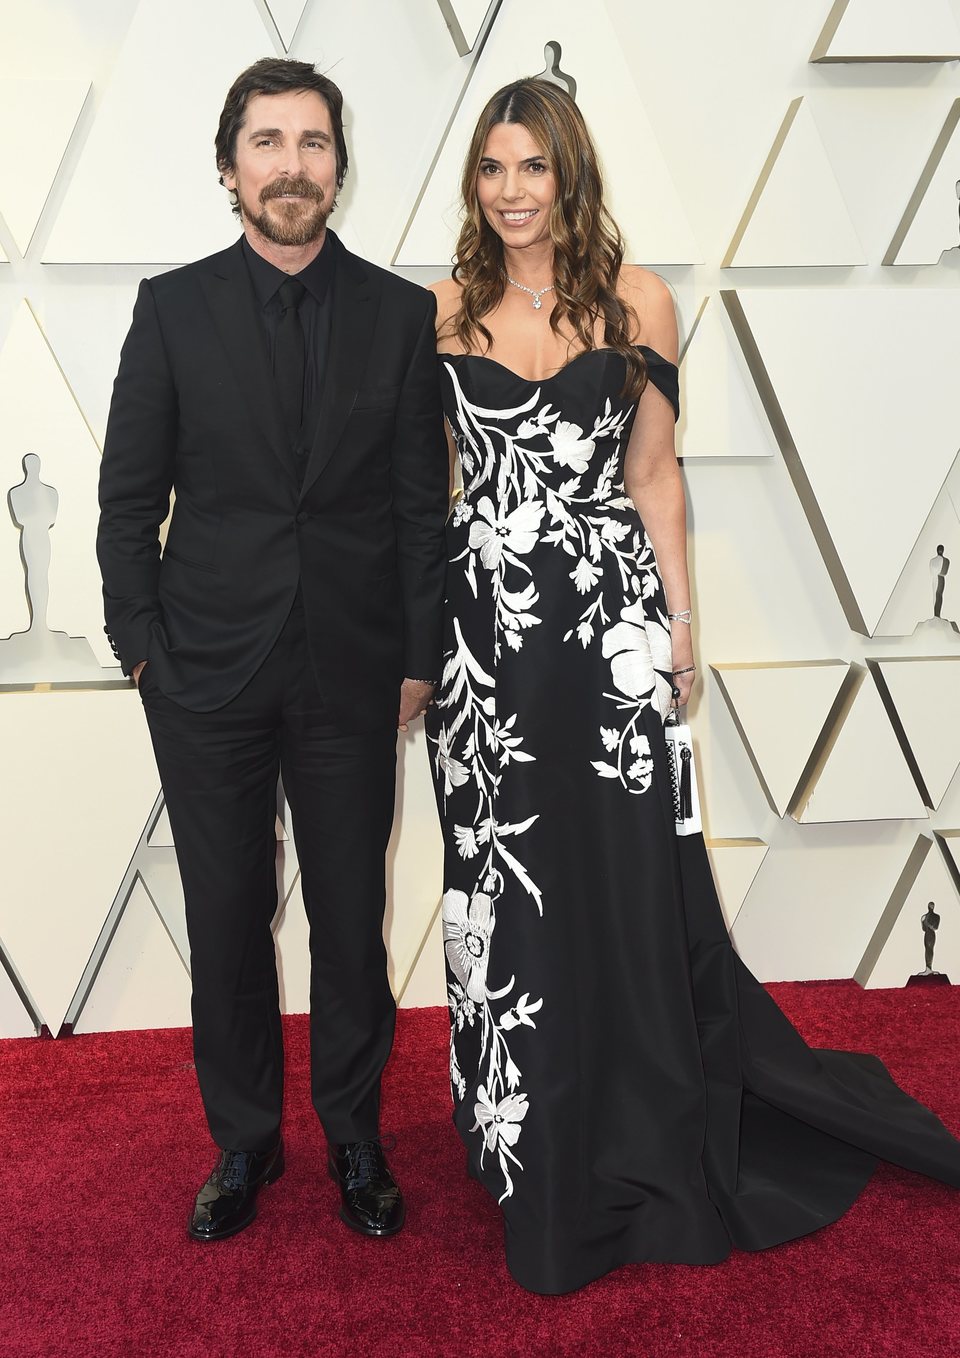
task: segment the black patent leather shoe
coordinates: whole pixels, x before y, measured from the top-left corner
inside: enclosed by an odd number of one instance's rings
[[[223,1150],[212,1173],[198,1194],[188,1226],[188,1235],[201,1242],[224,1239],[242,1230],[253,1221],[257,1213],[256,1200],[260,1189],[276,1181],[284,1171],[284,1153],[282,1140],[270,1151],[261,1153],[232,1150]]]
[[[386,1162],[380,1138],[344,1143],[330,1147],[329,1166],[330,1174],[340,1188],[341,1202],[340,1219],[352,1229],[367,1236],[384,1237],[397,1233],[404,1224],[405,1207],[402,1195]]]

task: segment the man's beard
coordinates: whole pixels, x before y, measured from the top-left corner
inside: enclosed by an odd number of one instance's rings
[[[335,198],[329,205],[325,202],[323,190],[307,178],[279,179],[266,186],[259,195],[259,210],[253,213],[241,198],[243,217],[267,240],[280,246],[305,246],[317,240],[323,233],[328,218],[336,204]],[[286,203],[282,201],[284,194],[297,194],[307,202]],[[279,210],[268,211],[267,205],[272,201],[279,201]]]

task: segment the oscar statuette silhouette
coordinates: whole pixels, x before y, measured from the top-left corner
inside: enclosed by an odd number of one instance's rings
[[[908,978],[907,985],[939,985],[950,984],[949,977],[933,968],[934,953],[936,942],[936,932],[941,922],[941,915],[936,911],[934,902],[930,901],[925,912],[921,917],[924,945],[924,969]]]
[[[47,619],[50,590],[51,532],[56,522],[60,500],[57,490],[40,479],[40,457],[30,452],[22,460],[24,479],[8,491],[7,501],[14,527],[19,530],[21,559],[30,623],[26,631],[11,634],[0,640],[0,686],[17,688],[50,683],[81,683],[102,680],[103,672],[87,640],[49,629]]]

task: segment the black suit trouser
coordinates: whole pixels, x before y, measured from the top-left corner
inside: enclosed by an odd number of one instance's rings
[[[380,1078],[394,1039],[395,1005],[388,981],[382,930],[385,902],[385,854],[393,817],[396,762],[396,724],[365,733],[344,732],[330,722],[314,679],[300,606],[296,604],[272,652],[242,693],[220,710],[203,714],[186,710],[160,693],[147,665],[141,675],[141,691],[177,851],[191,952],[195,1065],[208,1122],[219,1147],[261,1152],[277,1143],[282,1110],[283,1054],[275,948],[270,925],[278,905],[275,834],[278,774],[289,802],[310,934],[312,1099],[327,1136],[335,1143],[378,1135]]]

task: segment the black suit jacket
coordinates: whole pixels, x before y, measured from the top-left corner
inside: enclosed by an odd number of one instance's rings
[[[356,730],[394,719],[401,678],[439,678],[444,586],[448,464],[439,393],[432,294],[356,257],[330,232],[328,246],[336,251],[329,358],[321,411],[301,487],[276,395],[254,294],[239,242],[226,251],[142,283],[114,387],[101,472],[98,553],[103,578],[107,631],[125,672],[146,658],[164,694],[192,711],[217,710],[240,691],[270,651],[301,587],[311,656],[332,716]],[[162,558],[157,533],[167,514],[172,489],[176,499]]]

